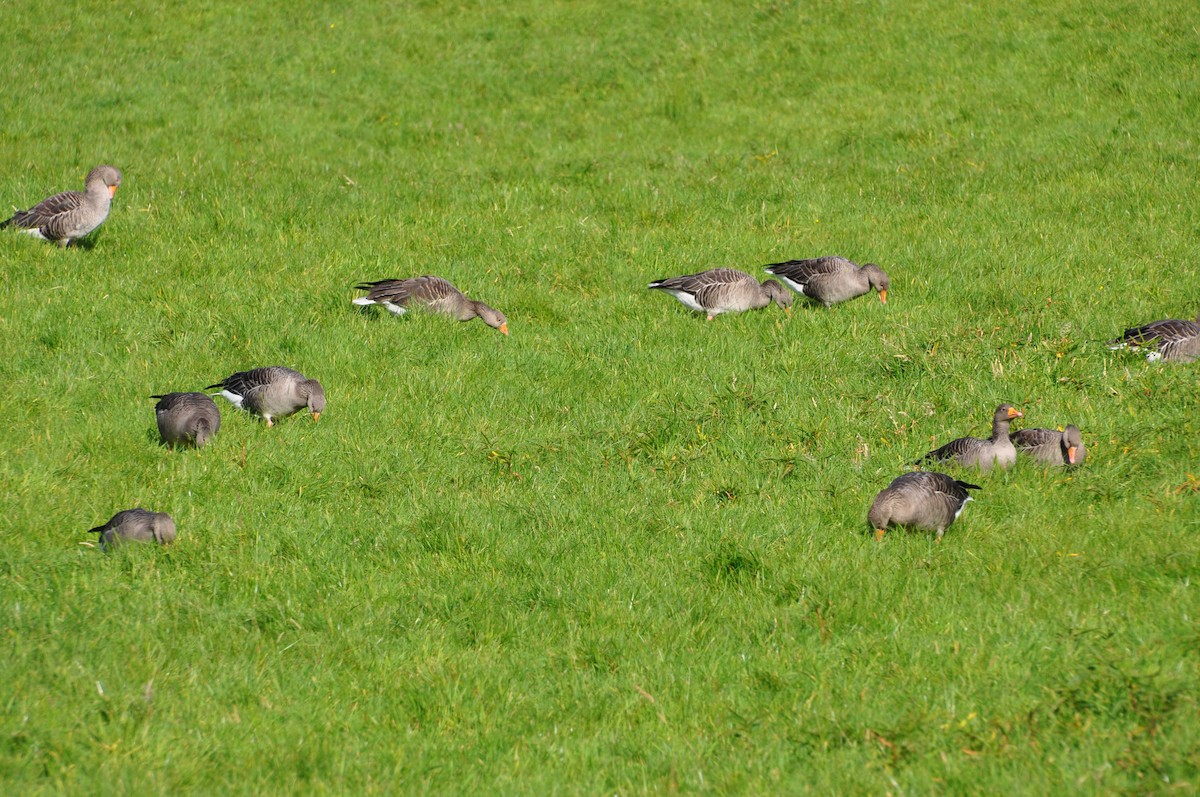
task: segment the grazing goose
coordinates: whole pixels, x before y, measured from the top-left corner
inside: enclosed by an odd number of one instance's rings
[[[101,165],[91,170],[86,179],[85,192],[67,191],[47,198],[29,210],[19,211],[5,221],[0,223],[0,227],[14,226],[30,234],[43,239],[54,241],[60,246],[67,246],[70,242],[84,237],[101,225],[109,215],[112,199],[122,180],[121,172],[113,166]]]
[[[1140,327],[1126,329],[1121,337],[1109,343],[1111,349],[1140,348],[1145,350],[1148,361],[1160,360],[1179,362],[1189,362],[1200,359],[1200,314],[1195,322],[1175,319],[1158,320]]]
[[[765,267],[766,271],[777,276],[788,286],[799,293],[823,304],[827,307],[866,294],[872,289],[878,290],[881,303],[886,303],[890,281],[886,273],[876,264],[869,263],[861,267],[851,261],[841,257],[832,256],[770,264]]]
[[[288,416],[306,408],[316,422],[325,407],[326,400],[322,385],[316,379],[309,379],[297,371],[281,366],[272,366],[234,373],[220,382],[210,385],[206,389],[222,388],[220,393],[235,406],[265,419],[268,427],[272,426],[275,418]]]
[[[220,413],[214,401],[207,394],[196,392],[175,392],[166,394],[150,396],[159,400],[155,408],[157,424],[163,442],[171,446],[188,446],[203,447],[220,428]]]
[[[460,321],[467,321],[479,317],[488,325],[498,330],[505,335],[509,334],[505,315],[481,302],[469,299],[449,281],[439,277],[427,275],[408,279],[389,279],[357,284],[354,289],[368,291],[367,295],[353,300],[353,304],[363,306],[379,304],[393,314],[402,315],[411,307],[419,307],[434,312],[450,315]]]
[[[1086,457],[1086,451],[1079,428],[1073,424],[1067,426],[1064,431],[1041,428],[1024,429],[1011,434],[1010,439],[1018,453],[1030,456],[1043,464],[1052,465],[1077,465],[1082,463]]]
[[[716,315],[727,312],[738,312],[766,307],[773,301],[788,312],[793,300],[791,294],[777,280],[768,280],[760,284],[753,276],[737,270],[728,268],[718,268],[695,274],[657,280],[649,284],[648,288],[665,290],[690,309],[706,313],[708,321],[712,321]]]
[[[985,474],[995,463],[1004,469],[1016,461],[1016,450],[1008,435],[1011,420],[1022,417],[1022,413],[1009,404],[1002,404],[995,410],[991,438],[987,440],[971,437],[958,438],[930,452],[920,459],[917,463],[946,461],[952,460],[965,467],[979,466]]]
[[[87,533],[99,533],[101,546],[104,551],[125,541],[153,542],[163,545],[171,544],[176,539],[176,525],[168,514],[137,508],[119,511],[104,525],[90,529]]]
[[[967,490],[982,488],[937,472],[922,471],[903,474],[894,480],[875,497],[868,514],[868,521],[873,529],[877,540],[882,540],[889,524],[936,531],[938,540],[942,539],[945,529],[955,521],[967,502],[972,499]]]

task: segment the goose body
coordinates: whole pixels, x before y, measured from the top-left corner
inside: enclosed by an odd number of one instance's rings
[[[196,392],[176,392],[150,397],[159,399],[155,408],[157,425],[163,442],[172,446],[188,446],[203,447],[220,428],[220,413],[214,401],[207,394]]]
[[[1189,362],[1200,359],[1200,314],[1195,321],[1172,319],[1157,320],[1146,325],[1125,330],[1121,337],[1108,343],[1111,349],[1137,348],[1145,352],[1147,359],[1151,361],[1160,360],[1178,362]]]
[[[794,260],[767,265],[764,270],[776,276],[791,289],[827,307],[865,294],[873,289],[878,290],[881,302],[886,303],[890,281],[887,275],[878,265],[871,263],[860,266],[842,257],[829,256],[811,259]]]
[[[119,511],[104,525],[90,529],[87,533],[99,533],[102,550],[106,550],[125,541],[153,542],[163,545],[171,544],[176,539],[176,526],[169,514],[137,508]]]
[[[1016,450],[1009,436],[1010,420],[1023,417],[1022,413],[1009,404],[1002,404],[996,410],[993,417],[992,434],[990,439],[967,437],[958,438],[926,454],[918,463],[953,461],[964,467],[979,467],[985,473],[995,465],[1005,469],[1016,461]]]
[[[469,299],[449,281],[439,277],[426,275],[407,279],[389,279],[357,284],[354,289],[367,291],[367,295],[353,299],[353,304],[360,306],[380,305],[395,315],[404,315],[409,308],[416,307],[451,316],[460,321],[467,321],[477,317],[505,335],[509,334],[505,315],[481,302]]]
[[[776,280],[768,280],[760,284],[753,276],[734,269],[717,268],[695,274],[657,280],[649,284],[648,288],[662,290],[672,295],[690,309],[705,313],[710,322],[717,315],[727,312],[739,312],[766,307],[773,301],[786,310],[793,302],[791,294]]]
[[[927,471],[904,473],[891,482],[888,487],[877,494],[868,512],[868,521],[875,532],[876,538],[881,540],[889,526],[900,526],[935,531],[939,541],[946,530],[957,518],[968,501],[972,500],[968,490],[981,489],[976,485],[956,480],[945,474]]]
[[[0,223],[0,227],[13,226],[29,234],[64,246],[89,234],[105,221],[110,211],[112,199],[122,180],[121,172],[114,167],[105,165],[94,168],[87,176],[84,192],[70,191],[57,194],[44,200],[28,210],[18,212],[8,219]]]
[[[1060,466],[1082,464],[1087,454],[1082,438],[1080,429],[1073,424],[1068,426],[1061,432],[1056,430],[1041,428],[1024,429],[1011,434],[1010,439],[1019,454],[1029,456],[1043,464]]]
[[[273,425],[275,419],[288,416],[306,408],[316,421],[327,404],[322,384],[314,379],[309,379],[299,372],[283,366],[272,366],[235,373],[221,381],[207,387],[208,390],[220,388],[220,394],[236,407],[263,418],[269,427]]]

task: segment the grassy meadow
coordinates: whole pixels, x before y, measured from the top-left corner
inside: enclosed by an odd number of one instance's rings
[[[1200,11],[1194,2],[618,2],[73,2],[32,1],[5,18],[0,96],[0,206],[25,208],[108,162],[125,172],[110,218],[86,245],[65,250],[0,230],[0,518],[0,680],[0,781],[6,794],[648,794],[1188,794],[1200,789],[1200,372],[1105,349],[1122,328],[1200,310]],[[1024,410],[1023,426],[1080,425],[1090,454],[1073,472],[1027,463],[989,475],[945,469],[984,487],[943,540],[897,530],[877,545],[865,521],[871,498],[918,456],[958,435],[983,435],[1002,400]],[[880,263],[893,280],[886,306],[871,295],[829,310],[804,304],[706,320],[646,283],[722,265],[760,274],[763,263],[827,254]],[[235,371],[280,363],[323,381],[329,403],[318,424],[301,414],[269,428],[223,402],[221,433],[202,451],[159,446],[150,394],[203,388]],[[356,281],[437,273],[509,316],[509,338],[479,323],[352,308]],[[134,505],[171,513],[180,530],[174,547],[129,546],[105,556],[85,530]]]

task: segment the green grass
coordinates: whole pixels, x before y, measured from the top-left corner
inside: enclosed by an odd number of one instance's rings
[[[89,167],[107,161],[126,174],[112,214],[89,248],[60,250],[16,234],[0,234],[2,628],[0,774],[5,793],[810,793],[814,794],[1187,793],[1200,787],[1198,372],[1107,352],[1102,342],[1130,324],[1196,314],[1200,15],[1193,2],[935,3],[428,3],[90,3],[24,5],[0,33],[8,80],[0,87],[4,209],[80,184]],[[1090,450],[1086,466],[1068,474],[1027,464],[977,479],[985,488],[944,538],[898,532],[876,545],[864,520],[873,495],[938,441],[984,432],[998,402],[1017,403],[1031,427],[1079,423]],[[892,277],[891,299],[704,319],[645,286],[654,277],[833,253],[880,263]],[[222,403],[223,429],[206,450],[173,452],[157,444],[150,393],[198,389],[238,369],[286,364],[324,382],[330,404],[317,425],[300,415],[269,429]],[[509,315],[512,336],[435,317],[362,313],[350,306],[355,281],[436,272]],[[105,557],[82,532],[137,505],[172,513],[181,535],[172,548],[128,547]]]

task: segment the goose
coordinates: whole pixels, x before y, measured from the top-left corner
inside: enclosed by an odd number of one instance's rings
[[[163,545],[171,544],[176,539],[176,525],[168,513],[156,512],[138,508],[119,511],[104,525],[89,529],[88,533],[99,533],[101,548],[107,550],[125,541],[153,542]]]
[[[1032,457],[1043,464],[1052,465],[1077,465],[1082,463],[1086,457],[1086,451],[1079,428],[1073,424],[1068,426],[1061,432],[1056,430],[1041,428],[1024,429],[1011,434],[1010,439],[1018,453]]]
[[[288,416],[306,408],[311,413],[314,421],[318,420],[327,403],[321,383],[314,379],[309,379],[299,372],[283,366],[271,366],[235,373],[219,382],[208,386],[206,390],[220,388],[220,394],[235,406],[265,419],[268,427],[273,426],[275,418]]]
[[[150,397],[158,399],[155,409],[157,425],[163,442],[171,446],[188,446],[203,447],[220,428],[220,412],[212,398],[202,392],[174,392]]]
[[[917,463],[932,462],[941,462],[952,460],[965,467],[979,466],[985,474],[995,464],[1004,469],[1016,461],[1016,450],[1009,436],[1010,423],[1013,419],[1024,417],[1022,413],[1010,404],[1000,404],[994,414],[991,438],[986,440],[972,437],[964,437],[956,439],[930,452],[920,459]]]
[[[878,290],[881,303],[886,304],[890,281],[887,275],[878,265],[871,263],[860,266],[842,257],[829,256],[811,259],[795,260],[767,265],[765,270],[781,279],[786,285],[802,295],[821,303],[827,307],[866,294],[872,289]]]
[[[1172,319],[1158,320],[1140,327],[1126,329],[1120,338],[1109,342],[1110,349],[1140,348],[1144,350],[1149,361],[1191,362],[1200,359],[1200,313],[1195,321]]]
[[[353,299],[352,303],[359,306],[380,305],[395,315],[402,315],[411,307],[419,307],[434,312],[450,315],[460,321],[467,321],[479,317],[489,326],[508,336],[509,332],[505,315],[481,302],[469,299],[449,281],[440,277],[426,275],[407,279],[388,279],[357,284],[354,289],[368,291],[367,295]]]
[[[766,307],[773,301],[788,313],[793,302],[792,295],[776,280],[767,280],[761,284],[749,274],[731,268],[717,268],[695,274],[657,280],[649,284],[648,288],[662,290],[672,295],[690,309],[707,314],[707,320],[712,321],[716,315],[727,312],[739,312]]]
[[[12,226],[41,239],[53,241],[63,247],[89,234],[103,223],[109,214],[112,200],[122,180],[121,172],[113,166],[103,165],[96,167],[87,175],[84,192],[71,191],[59,193],[44,200],[28,210],[18,212],[8,219],[0,223],[0,228]]]
[[[967,502],[973,500],[967,490],[979,490],[979,486],[957,480],[943,473],[928,471],[919,471],[902,474],[876,495],[868,514],[868,522],[875,531],[876,540],[882,540],[889,525],[904,526],[935,531],[939,541],[946,530],[958,517]]]

